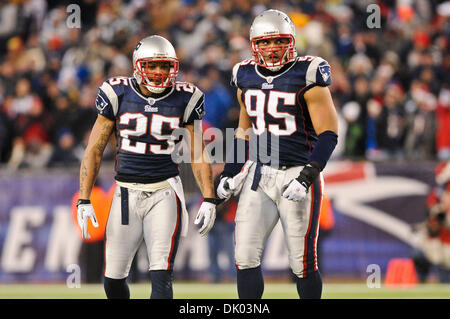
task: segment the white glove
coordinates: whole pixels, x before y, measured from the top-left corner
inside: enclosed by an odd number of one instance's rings
[[[212,228],[214,224],[216,217],[216,205],[210,202],[203,202],[200,207],[194,222],[195,225],[198,225],[204,217],[203,225],[202,226],[199,231],[199,232],[201,236],[205,236]]]
[[[220,181],[216,191],[217,195],[220,199],[229,199],[233,193],[233,189],[230,189],[230,184],[229,182],[233,179],[230,177],[222,177]]]
[[[77,218],[78,224],[81,229],[82,233],[82,238],[90,238],[90,236],[87,230],[88,222],[89,218],[90,219],[93,225],[93,226],[97,228],[99,226],[97,220],[94,210],[94,209],[91,203],[87,203],[89,204],[78,204],[77,207]]]
[[[229,186],[231,190],[232,188],[234,196],[238,195],[242,188],[248,174],[250,167],[255,163],[252,161],[248,160],[244,165],[240,172],[229,181]]]
[[[282,196],[290,200],[296,201],[300,201],[304,199],[306,196],[307,192],[307,188],[303,185],[296,179],[292,179],[288,185],[284,187],[285,189],[282,194]]]
[[[254,162],[248,160],[244,165],[239,173],[233,177],[222,177],[216,191],[217,194],[220,199],[229,199],[233,195],[238,195],[241,190],[250,168]]]

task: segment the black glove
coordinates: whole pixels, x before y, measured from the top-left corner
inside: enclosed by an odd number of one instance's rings
[[[306,189],[307,190],[309,190],[310,185],[315,181],[320,172],[320,164],[314,161],[307,164],[300,173],[298,177],[296,178],[299,183],[303,185]]]

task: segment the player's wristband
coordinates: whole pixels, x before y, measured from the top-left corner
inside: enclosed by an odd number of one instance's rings
[[[77,207],[82,204],[91,204],[91,201],[88,199],[79,199],[76,204]]]
[[[302,170],[297,178],[297,181],[301,184],[308,190],[310,186],[315,180],[319,174],[320,172],[320,164],[316,162],[312,162],[308,163]]]
[[[203,202],[207,202],[212,203],[215,205],[218,205],[221,201],[220,199],[214,198],[205,198],[204,197]]]

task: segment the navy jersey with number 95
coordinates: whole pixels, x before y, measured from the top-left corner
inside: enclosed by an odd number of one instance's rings
[[[316,143],[317,139],[304,98],[305,92],[315,86],[329,86],[331,82],[331,75],[329,63],[320,57],[307,56],[298,57],[292,62],[284,66],[279,72],[269,75],[261,70],[253,60],[245,60],[235,65],[233,69],[231,84],[242,90],[241,98],[251,119],[254,136],[259,139],[265,138],[264,142],[258,144],[260,148],[268,148],[263,151],[259,148],[257,161],[265,162],[260,158],[261,154],[269,154],[274,150],[278,156],[277,163],[272,159],[269,165],[286,167],[305,165]]]

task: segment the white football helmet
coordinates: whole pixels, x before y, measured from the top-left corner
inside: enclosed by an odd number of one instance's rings
[[[251,47],[254,59],[257,64],[272,71],[277,71],[282,68],[282,66],[294,60],[297,56],[297,52],[295,48],[295,37],[296,33],[294,24],[288,15],[278,10],[269,9],[265,11],[256,17],[253,22],[250,29],[250,35]],[[285,38],[289,39],[289,44],[284,45],[280,45],[262,49],[258,47],[257,42],[266,39],[272,39],[275,38]],[[270,58],[270,52],[283,51],[282,58],[275,62],[272,54],[272,58]]]
[[[175,49],[169,41],[163,37],[156,35],[143,38],[137,45],[133,53],[133,65],[134,71],[133,75],[137,82],[145,86],[151,93],[161,93],[167,88],[173,86],[176,80],[179,68],[179,61],[176,55]],[[148,71],[148,62],[170,62],[170,71],[167,73],[157,73]]]

